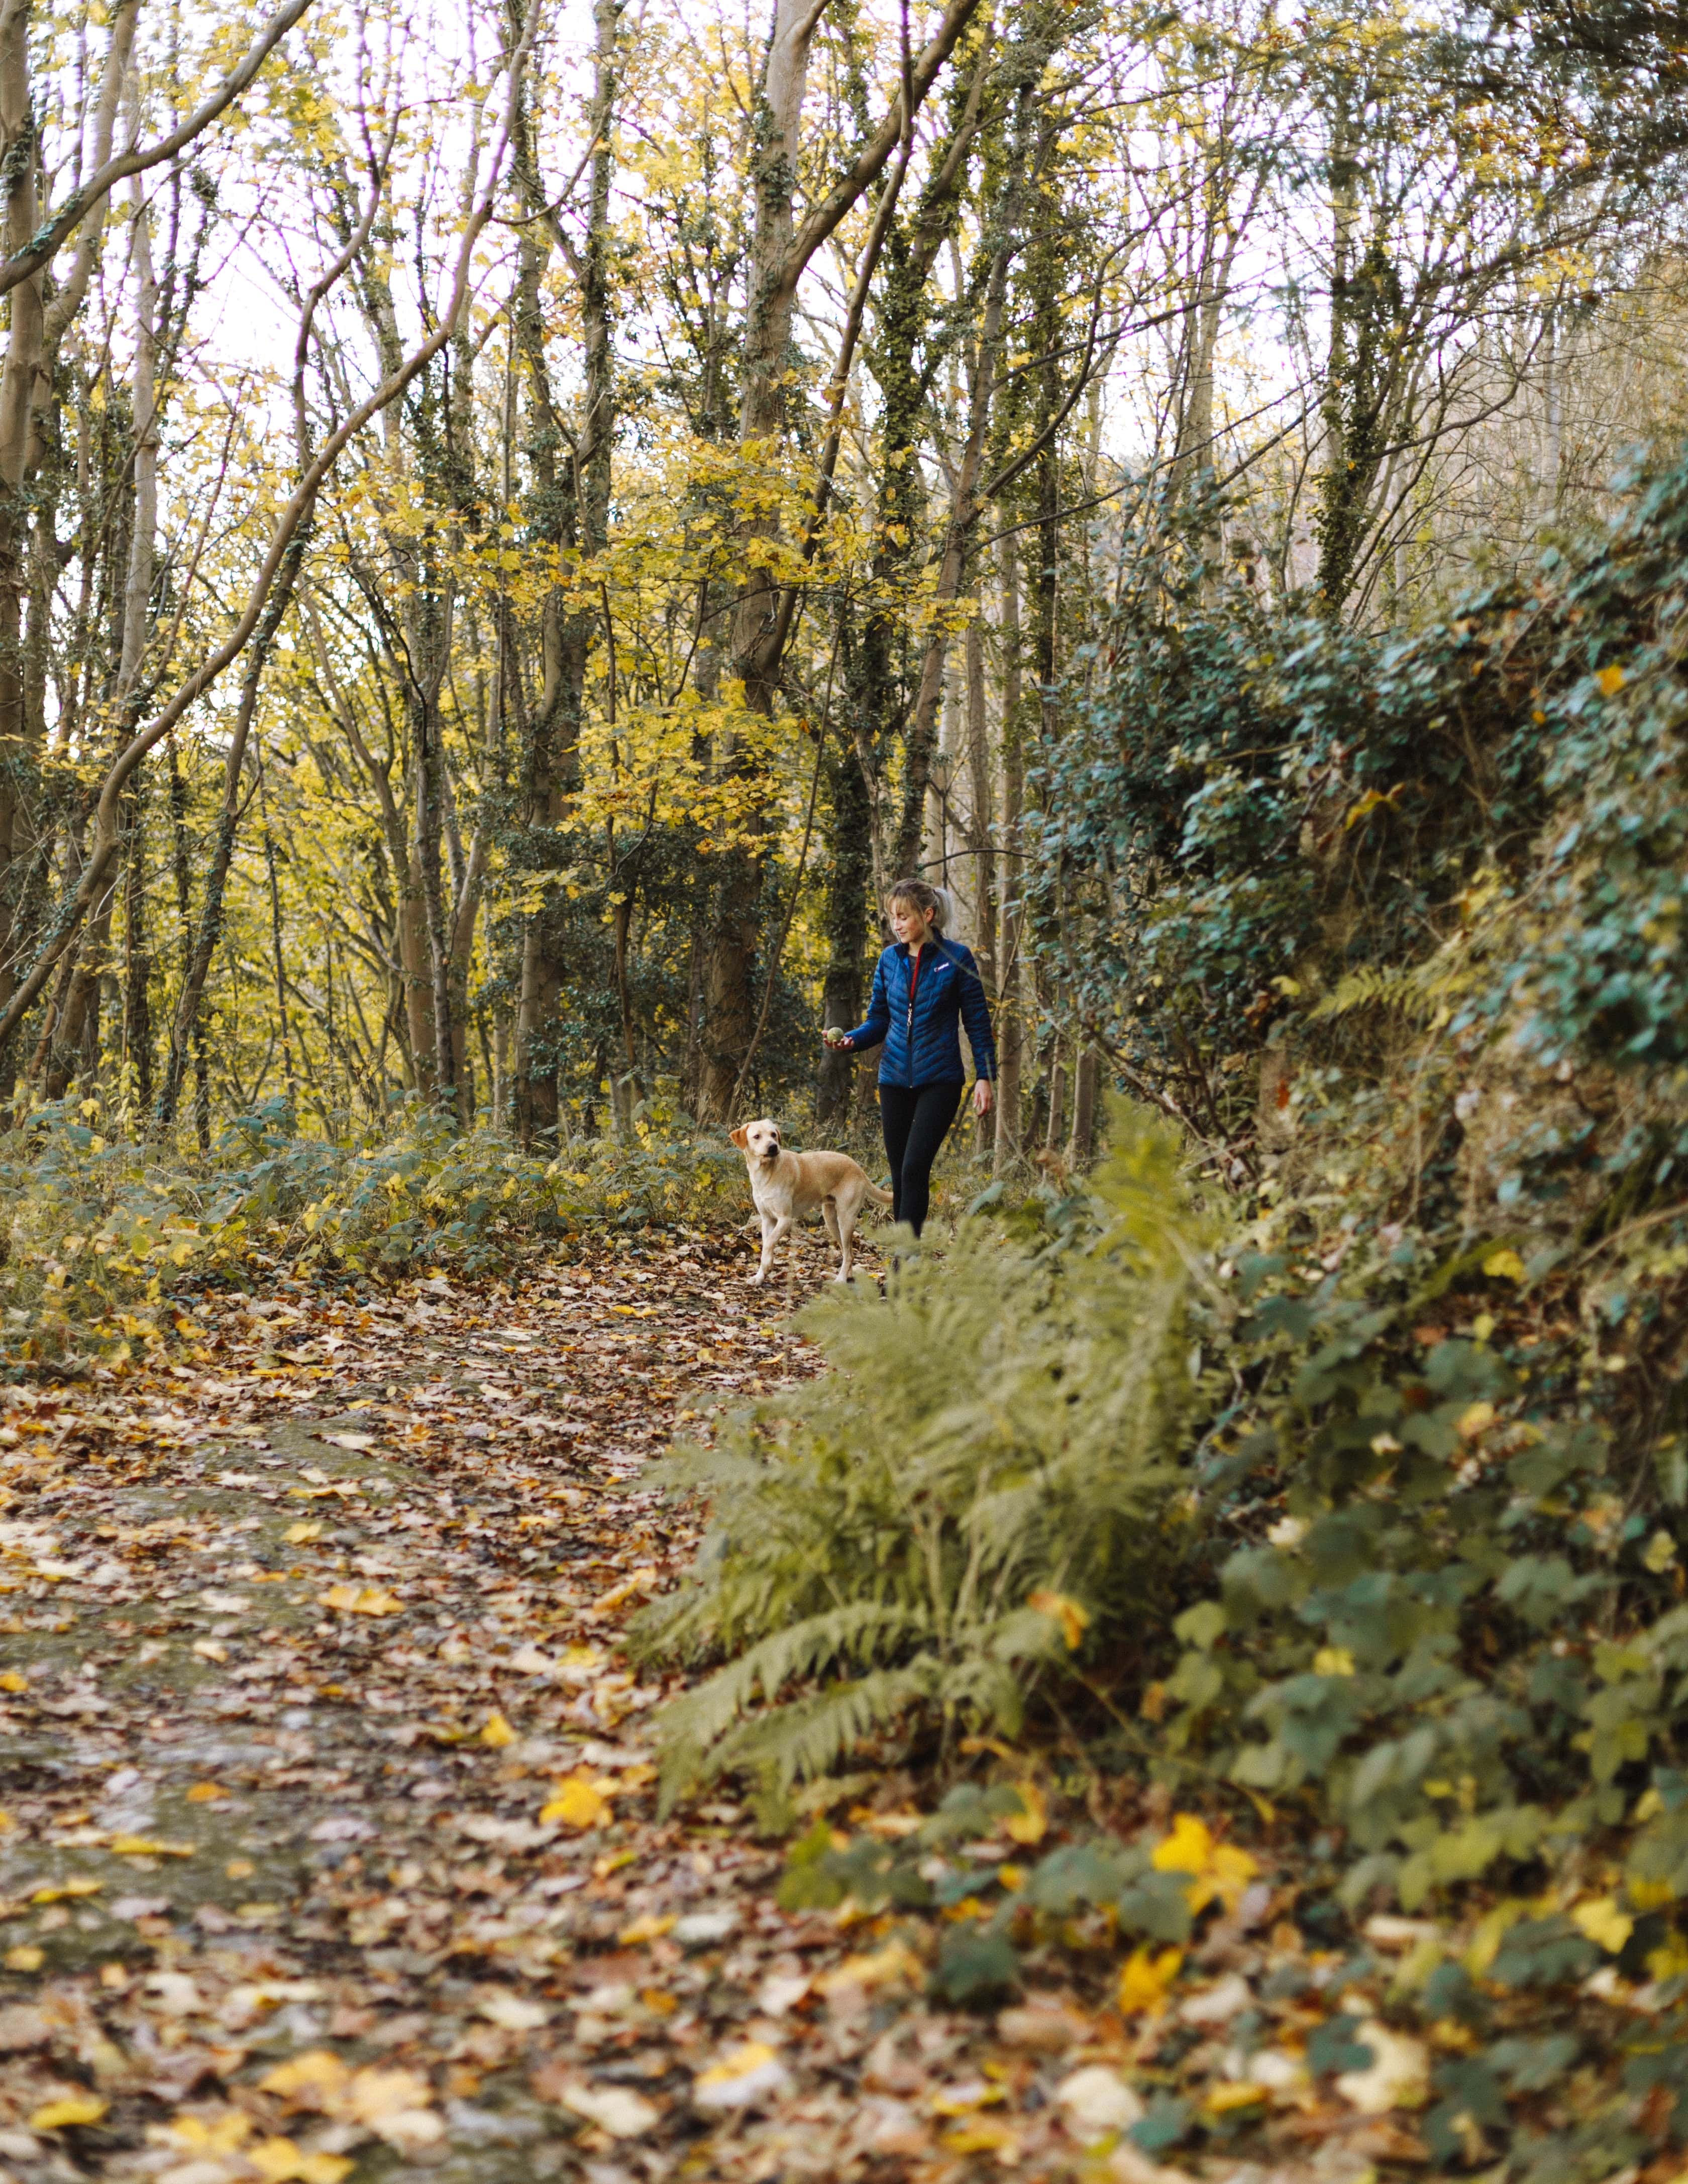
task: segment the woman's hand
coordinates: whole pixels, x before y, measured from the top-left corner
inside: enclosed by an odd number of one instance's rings
[[[822,1029],[821,1034],[823,1043],[832,1050],[853,1051],[853,1041],[849,1035],[835,1027],[827,1027]]]
[[[993,1086],[990,1081],[981,1078],[976,1080],[973,1094],[973,1109],[978,1116],[983,1117],[991,1112],[994,1103]]]

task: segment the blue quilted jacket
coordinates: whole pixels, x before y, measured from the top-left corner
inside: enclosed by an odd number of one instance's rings
[[[867,1018],[848,1036],[854,1049],[883,1044],[877,1083],[905,1088],[966,1081],[957,1027],[964,1019],[978,1077],[992,1080],[996,1073],[995,1049],[985,994],[972,952],[961,943],[940,939],[922,950],[916,981],[908,945],[900,942],[884,949],[875,971]]]

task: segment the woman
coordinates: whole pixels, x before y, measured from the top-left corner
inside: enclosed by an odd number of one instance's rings
[[[962,1100],[965,1082],[957,1023],[965,1021],[976,1074],[972,1106],[980,1117],[990,1112],[996,1059],[988,1005],[973,957],[966,945],[941,938],[945,899],[922,880],[905,878],[893,885],[884,905],[896,942],[884,950],[876,967],[868,1014],[863,1023],[848,1034],[829,1028],[822,1034],[829,1046],[850,1051],[884,1043],[877,1076],[883,1134],[890,1167],[894,1220],[906,1221],[919,1235],[928,1212],[931,1167]]]

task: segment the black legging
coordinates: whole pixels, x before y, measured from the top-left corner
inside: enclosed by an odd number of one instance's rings
[[[879,1090],[884,1142],[890,1167],[894,1220],[907,1221],[919,1235],[928,1211],[930,1173],[935,1159],[961,1103],[964,1089],[961,1083],[933,1083],[910,1089],[881,1084]]]

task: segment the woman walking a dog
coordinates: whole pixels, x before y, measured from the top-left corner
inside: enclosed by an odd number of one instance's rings
[[[894,1220],[906,1221],[919,1235],[928,1210],[931,1168],[961,1102],[966,1082],[957,1028],[965,1022],[976,1076],[972,1105],[979,1117],[991,1112],[996,1065],[994,1043],[984,989],[972,953],[963,944],[943,938],[946,899],[926,882],[913,878],[895,883],[886,899],[887,915],[896,939],[883,951],[874,974],[868,1013],[863,1023],[848,1034],[829,1028],[822,1035],[829,1046],[849,1052],[883,1043],[877,1078],[884,1141],[891,1172]]]

